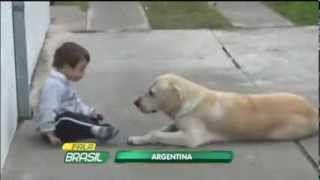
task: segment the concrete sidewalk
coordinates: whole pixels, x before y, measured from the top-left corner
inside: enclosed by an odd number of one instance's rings
[[[87,30],[104,31],[117,30],[115,31],[124,30],[146,30],[150,29],[148,21],[146,17],[143,9],[140,3],[141,2],[100,2],[91,1],[93,2],[89,2],[89,6],[87,20]]]
[[[314,28],[294,28],[288,31],[273,29],[257,31],[221,32],[205,30],[185,31],[165,31],[74,34],[66,37],[64,41],[72,40],[88,48],[92,56],[92,60],[88,68],[86,77],[75,86],[85,102],[95,106],[113,124],[121,129],[120,135],[110,145],[100,145],[97,149],[111,152],[111,158],[106,164],[98,165],[67,165],[63,163],[64,154],[61,149],[46,146],[35,133],[32,121],[28,121],[18,130],[10,150],[2,176],[4,180],[41,180],[76,179],[80,180],[95,179],[122,180],[174,179],[189,180],[199,179],[210,180],[214,177],[220,180],[238,179],[243,180],[253,179],[266,180],[287,180],[316,179],[318,175],[316,169],[307,157],[317,152],[316,137],[301,141],[309,154],[304,153],[296,142],[244,142],[220,143],[203,146],[193,150],[232,150],[236,154],[233,162],[229,164],[117,164],[112,161],[117,150],[149,149],[162,150],[182,149],[174,146],[128,146],[125,141],[129,135],[139,135],[165,124],[168,120],[163,114],[145,115],[139,112],[132,104],[137,95],[141,95],[156,76],[168,72],[173,72],[186,77],[198,83],[216,89],[244,93],[251,93],[282,90],[296,92],[306,96],[316,103],[318,93],[314,89],[313,76],[317,74],[316,67],[316,51],[311,51],[318,46],[313,42],[317,34]],[[237,69],[222,49],[223,45],[240,65],[242,69]],[[276,66],[274,77],[270,72],[268,62]],[[279,77],[282,82],[289,82],[279,87],[277,84]],[[288,66],[287,70],[279,72],[284,65]],[[298,48],[300,53],[291,53]],[[267,77],[268,83],[258,83],[263,82]],[[267,40],[264,34],[270,34]],[[304,63],[300,62],[300,58],[304,58]]]
[[[215,6],[225,17],[229,19],[234,27],[251,28],[280,27],[284,27],[293,26],[293,24],[285,18],[271,9],[264,5],[260,2],[245,1],[233,2],[215,1]]]
[[[52,20],[51,26],[55,28],[52,30],[69,31],[85,31],[86,29],[87,20],[87,16],[86,12],[81,11],[79,7],[78,6],[62,5],[55,5],[50,7],[51,18]]]

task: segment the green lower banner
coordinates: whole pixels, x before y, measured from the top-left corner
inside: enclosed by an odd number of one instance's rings
[[[232,151],[118,151],[116,155],[115,162],[120,163],[230,163],[233,159],[234,155]]]

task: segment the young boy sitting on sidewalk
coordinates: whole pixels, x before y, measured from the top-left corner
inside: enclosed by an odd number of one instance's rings
[[[51,144],[56,145],[69,141],[82,140],[80,139],[94,138],[105,142],[113,138],[118,134],[119,130],[108,124],[101,124],[103,118],[101,114],[96,113],[95,109],[84,104],[73,89],[70,82],[77,82],[84,76],[86,67],[90,60],[90,56],[87,50],[79,45],[71,42],[66,42],[56,50],[55,55],[54,53],[53,68],[49,77],[42,88],[39,105],[37,111],[37,128],[41,133]]]

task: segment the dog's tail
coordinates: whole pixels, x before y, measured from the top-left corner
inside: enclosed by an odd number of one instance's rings
[[[313,111],[314,111],[314,115],[313,116],[307,124],[308,133],[307,134],[315,135],[317,132],[318,134],[320,122],[320,117],[319,112],[320,108],[314,108]]]

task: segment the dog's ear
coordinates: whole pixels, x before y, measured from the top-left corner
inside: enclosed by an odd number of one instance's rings
[[[176,85],[174,83],[170,83],[170,87],[172,90],[177,96],[180,102],[181,100],[182,102],[183,96],[181,89],[182,88],[180,88]]]

